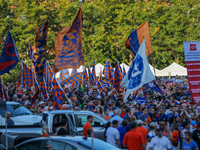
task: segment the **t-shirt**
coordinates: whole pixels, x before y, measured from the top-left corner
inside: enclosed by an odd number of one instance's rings
[[[155,150],[166,150],[171,149],[171,144],[169,139],[164,136],[163,135],[160,139],[157,135],[155,138],[154,136],[151,140],[149,147],[150,147]]]
[[[60,128],[57,133],[57,135],[69,135],[69,133],[65,130],[67,129],[61,128]]]
[[[185,131],[189,131],[186,129],[183,129],[181,132],[181,137],[184,138],[185,138]],[[192,134],[193,133],[193,129],[191,129],[189,130]]]
[[[156,117],[155,121],[156,120],[158,123],[162,120],[164,121],[168,121],[168,119],[167,115],[163,114],[161,117],[161,114],[157,114]]]
[[[122,127],[117,128],[120,134],[120,142],[122,148],[123,145],[123,140],[126,133],[126,127],[124,126]]]
[[[125,115],[127,114],[122,111],[121,114],[122,119],[124,116]]]
[[[175,129],[172,133],[173,137],[173,140],[171,141],[175,141],[178,142],[179,134],[180,133],[176,130]],[[172,144],[172,142],[170,143]]]
[[[188,143],[185,141],[183,141],[182,145],[182,149],[185,150],[197,150],[198,148],[198,147],[197,143],[193,140],[189,143]]]
[[[125,120],[121,118],[121,116],[116,115],[110,119],[110,123],[111,122],[114,120],[118,120],[119,124],[118,122],[118,127],[121,127],[122,125],[122,121]]]
[[[83,127],[83,136],[87,136],[87,129],[92,129],[93,131],[93,129],[90,123],[86,122]]]
[[[155,137],[156,136],[155,132],[151,131],[150,131],[146,137],[146,139]]]
[[[200,130],[196,129],[195,131],[194,129],[192,136],[193,140],[197,143],[199,148],[200,148]]]
[[[142,133],[141,133],[138,131],[134,129],[132,129],[127,133],[125,134],[124,138],[123,145],[126,145],[128,150],[142,150],[141,144],[145,144],[144,142]]]
[[[139,116],[139,119],[143,121],[143,122],[147,122],[146,121],[148,117],[142,114]]]
[[[9,120],[7,120],[7,126],[11,126],[14,125],[14,121],[11,119]]]
[[[116,144],[116,139],[120,140],[118,139],[120,139],[120,135],[119,131],[115,128],[113,127],[109,127],[107,130],[106,135],[107,139],[107,143],[108,143],[114,146],[118,147],[117,142]]]
[[[146,145],[147,141],[146,143],[146,136],[147,136],[149,131],[145,128],[141,126],[138,126],[136,130],[140,132],[141,133],[142,133],[145,145]]]
[[[130,123],[128,124],[127,124],[126,128],[126,132],[129,132],[132,128]]]

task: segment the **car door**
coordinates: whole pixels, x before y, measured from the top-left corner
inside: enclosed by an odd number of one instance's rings
[[[93,128],[95,137],[96,138],[103,140],[104,140],[104,135],[105,129],[104,125],[105,123],[103,119],[102,118],[95,115],[94,116],[93,123],[91,124]],[[90,114],[82,114],[76,113],[75,116],[76,120],[76,124],[78,133],[78,135],[83,135],[83,126],[87,121],[87,116]]]
[[[41,150],[77,150],[77,148],[75,146],[71,145],[68,143],[54,140],[48,139],[50,140],[44,140],[43,145],[42,143],[43,149]]]
[[[35,141],[31,141],[25,142],[16,146],[15,148],[17,148],[17,150],[43,150],[42,146],[43,144],[42,145],[43,141],[41,140],[33,140]]]
[[[67,113],[66,116],[68,120],[69,127],[70,135],[77,135],[78,134],[77,131],[75,124],[73,121],[74,121],[72,117],[73,117],[73,114],[69,113]]]

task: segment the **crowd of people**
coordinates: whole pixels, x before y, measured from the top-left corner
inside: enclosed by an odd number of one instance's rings
[[[178,149],[189,150],[198,150],[200,147],[200,113],[195,110],[200,103],[200,101],[195,104],[193,102],[187,78],[177,76],[172,79],[157,78],[157,83],[167,94],[162,94],[151,90],[144,86],[129,96],[126,102],[124,102],[125,89],[122,88],[118,91],[113,89],[110,82],[102,81],[102,85],[104,86],[104,90],[100,91],[96,85],[89,86],[84,84],[84,92],[79,91],[79,86],[73,85],[67,88],[63,87],[67,97],[63,97],[62,104],[62,109],[68,109],[76,111],[82,110],[85,111],[92,111],[108,121],[105,132],[106,142],[120,148],[126,148],[129,150],[167,150],[171,149],[174,150]],[[48,91],[48,98],[45,102],[41,95],[38,95],[38,99],[32,104],[31,98],[34,94],[34,89],[19,90],[17,82],[14,84],[7,83],[5,87],[11,101],[19,102],[32,111],[35,115],[42,116],[42,112],[46,110],[54,110],[53,99],[51,90]],[[84,136],[95,136],[91,125],[93,117],[88,115],[88,120],[83,129]],[[63,130],[65,127],[66,121],[63,121]],[[44,134],[48,133],[46,127],[44,130]]]

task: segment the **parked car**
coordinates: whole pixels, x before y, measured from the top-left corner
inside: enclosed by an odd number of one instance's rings
[[[13,147],[17,148],[17,150],[57,150],[91,150],[93,145],[93,149],[96,150],[121,150],[101,140],[94,138],[93,139],[91,138],[79,136],[67,136],[63,137],[59,136],[51,136],[53,137],[37,138],[31,139],[23,142]],[[93,144],[92,143],[93,140]]]

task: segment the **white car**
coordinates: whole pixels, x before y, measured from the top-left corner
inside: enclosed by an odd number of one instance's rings
[[[16,102],[6,102],[7,112],[8,110],[11,114],[11,118],[14,122],[15,125],[32,125],[38,123],[42,120],[42,117],[41,116],[37,116],[33,115],[33,113],[21,104]],[[5,112],[4,110],[0,110],[0,125],[5,125]]]

